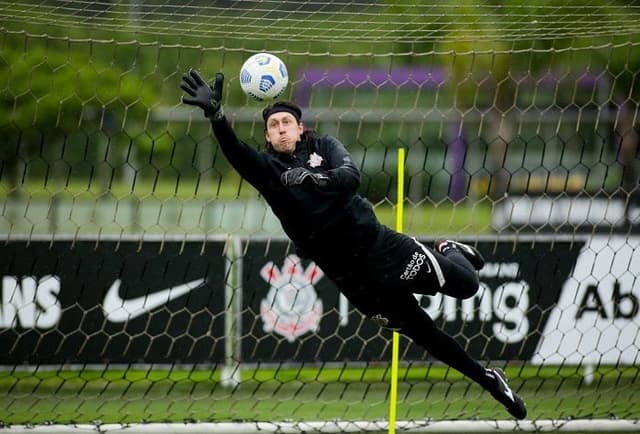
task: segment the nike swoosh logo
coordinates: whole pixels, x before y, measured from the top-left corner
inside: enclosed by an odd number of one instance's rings
[[[510,388],[500,375],[496,375],[496,376],[501,383],[502,383],[506,390],[505,394],[511,399],[511,401],[515,402],[515,400],[512,392]]]
[[[116,279],[107,292],[102,305],[104,314],[106,319],[111,322],[119,323],[136,318],[166,304],[171,301],[188,293],[193,290],[202,286],[207,280],[203,278],[168,288],[143,296],[124,300],[120,297],[119,292],[121,283],[121,279]]]

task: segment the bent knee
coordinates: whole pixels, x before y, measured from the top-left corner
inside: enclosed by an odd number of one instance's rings
[[[442,293],[460,299],[467,299],[476,295],[480,286],[479,279],[477,273],[466,273],[457,279],[448,281],[446,285],[441,290]]]
[[[474,297],[477,293],[479,289],[479,285],[475,285],[474,287],[470,288],[464,288],[462,289],[464,290],[460,291],[460,295],[456,298],[464,299],[468,299]]]

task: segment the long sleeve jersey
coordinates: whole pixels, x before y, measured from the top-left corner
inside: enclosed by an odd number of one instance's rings
[[[212,121],[213,132],[227,160],[241,176],[259,191],[280,221],[284,231],[300,251],[310,253],[310,257],[331,254],[342,248],[342,253],[357,253],[375,240],[380,227],[370,204],[356,192],[360,184],[360,173],[346,149],[336,138],[329,136],[315,137],[305,134],[292,155],[272,151],[258,151],[240,140],[225,117]],[[295,167],[303,167],[313,172],[320,172],[330,177],[326,187],[311,188],[302,185],[284,186],[281,182],[282,173]]]

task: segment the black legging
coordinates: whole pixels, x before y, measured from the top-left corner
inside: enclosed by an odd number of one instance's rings
[[[456,340],[437,327],[434,321],[423,309],[412,294],[395,294],[393,300],[386,300],[384,311],[380,313],[389,319],[389,326],[397,328],[399,332],[410,338],[417,344],[424,348],[429,354],[455,369],[486,388],[490,385],[485,372],[485,368],[469,356]]]
[[[450,366],[486,388],[490,386],[484,368],[467,354],[457,341],[436,326],[433,320],[420,305],[413,293],[422,293],[417,288],[411,291],[397,290],[390,288],[367,288],[359,278],[352,277],[344,279],[337,279],[336,283],[343,293],[361,312],[370,317],[380,316],[388,321],[384,326],[397,330],[425,349],[429,354]],[[462,254],[454,251],[446,256],[433,252],[445,276],[445,285],[438,291],[459,299],[469,298],[477,292],[479,284],[477,272]],[[433,293],[432,289],[426,287],[425,294]],[[356,287],[355,291],[349,290]]]
[[[438,261],[445,277],[445,285],[437,291],[454,298],[463,299],[469,298],[477,293],[479,286],[479,281],[477,272],[463,254],[455,250],[450,250],[452,251],[445,256],[434,251],[434,255]]]

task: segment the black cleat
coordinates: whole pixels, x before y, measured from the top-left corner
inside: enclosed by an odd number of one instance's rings
[[[493,397],[502,404],[513,417],[519,420],[526,418],[527,414],[527,410],[524,401],[508,386],[504,372],[500,368],[486,369],[486,375],[494,381],[494,386],[490,389],[489,389]]]
[[[462,253],[464,257],[468,260],[475,269],[479,270],[483,268],[485,261],[481,253],[475,248],[469,245],[450,240],[438,240],[435,244],[435,250],[446,256],[446,252],[453,249]]]

